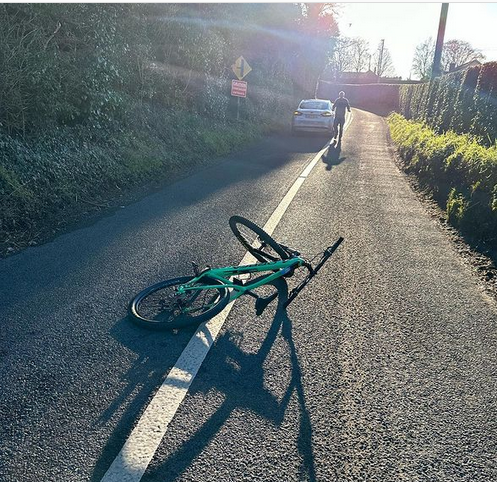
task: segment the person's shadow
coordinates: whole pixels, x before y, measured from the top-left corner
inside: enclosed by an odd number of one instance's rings
[[[344,161],[347,157],[340,157],[341,149],[341,139],[333,141],[330,145],[326,153],[322,156],[322,160],[326,165],[326,170],[331,170],[333,166],[337,165]]]

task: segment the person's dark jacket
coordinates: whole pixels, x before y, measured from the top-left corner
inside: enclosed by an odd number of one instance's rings
[[[351,111],[349,101],[344,97],[342,98],[338,98],[334,101],[333,106],[333,110],[335,111],[336,117],[344,119],[346,110]]]

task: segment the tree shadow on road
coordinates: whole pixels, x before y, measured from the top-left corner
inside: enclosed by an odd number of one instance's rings
[[[267,420],[275,427],[282,425],[290,400],[297,401],[299,414],[298,438],[297,447],[300,463],[299,480],[316,481],[316,477],[312,444],[312,428],[310,416],[307,410],[300,365],[292,335],[292,323],[283,305],[288,295],[288,286],[282,278],[275,282],[275,286],[278,290],[278,305],[273,319],[265,337],[255,353],[244,351],[240,346],[240,333],[226,332],[217,340],[215,352],[209,352],[210,361],[209,366],[201,368],[189,391],[189,397],[205,400],[212,391],[222,395],[223,401],[197,431],[176,448],[171,449],[164,439],[158,452],[172,450],[166,454],[158,454],[157,459],[164,457],[158,464],[148,469],[147,474],[153,479],[159,479],[165,482],[180,480],[181,476],[210,443],[236,410],[249,411]],[[287,363],[290,368],[290,379],[283,395],[278,396],[267,387],[263,365],[280,333],[287,347],[288,357]],[[115,431],[116,436],[111,439],[105,451],[113,451],[113,456],[117,455],[117,442],[123,442],[118,433],[128,431],[120,425]],[[128,380],[147,379],[147,370],[143,365],[130,369]],[[99,480],[105,471],[104,466],[110,466],[112,455],[108,454],[100,462],[94,473],[94,481]],[[105,416],[107,417],[118,408],[120,402],[116,401]],[[207,408],[199,405],[199,410],[205,412]],[[129,417],[124,417],[126,421],[129,425]]]
[[[330,145],[326,153],[322,156],[322,160],[326,165],[326,170],[331,170],[333,166],[337,165],[344,161],[347,157],[340,157],[341,149],[341,140],[334,140]]]
[[[118,418],[114,428],[93,471],[92,482],[99,482],[114,459],[118,454],[126,440],[131,428],[148,402],[151,395],[162,382],[165,373],[168,373],[195,331],[194,326],[175,332],[169,332],[159,333],[134,326],[128,317],[124,317],[115,324],[111,331],[112,337],[129,350],[137,354],[134,363],[120,379],[120,390],[102,413],[97,421],[91,428],[96,432],[105,431],[105,427],[112,423],[112,419]]]

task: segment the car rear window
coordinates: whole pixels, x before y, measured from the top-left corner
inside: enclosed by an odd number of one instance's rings
[[[329,107],[328,103],[324,102],[308,101],[302,101],[299,107],[302,109],[310,109],[325,110],[329,108]]]

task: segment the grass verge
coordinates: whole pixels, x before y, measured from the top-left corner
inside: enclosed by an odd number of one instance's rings
[[[497,250],[497,146],[487,147],[480,145],[474,137],[449,132],[438,134],[422,122],[411,121],[398,114],[391,114],[388,119],[392,139],[397,146],[399,154],[406,170],[416,175],[422,188],[429,191],[433,197],[446,212],[448,221],[466,237],[473,241],[484,243]]]
[[[95,126],[72,128],[57,128],[30,138],[17,138],[0,133],[0,257],[12,254],[27,246],[40,244],[92,212],[111,207],[120,196],[151,184],[161,185],[234,150],[258,139],[268,132],[284,128],[281,124],[270,119],[254,121],[213,120],[187,112],[173,112],[162,109],[149,109],[132,118],[134,122],[99,129]]]

